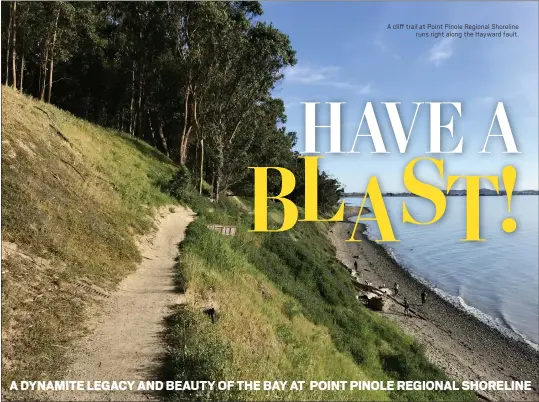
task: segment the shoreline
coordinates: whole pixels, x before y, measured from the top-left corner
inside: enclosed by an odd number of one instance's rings
[[[362,237],[374,247],[378,248],[382,252],[386,254],[389,259],[409,276],[411,280],[415,281],[425,289],[429,295],[434,295],[449,306],[470,317],[475,320],[479,321],[480,323],[509,341],[523,346],[524,349],[529,348],[531,352],[537,353],[539,359],[539,346],[527,339],[522,335],[513,330],[493,324],[491,325],[469,311],[462,307],[460,307],[443,296],[434,291],[437,287],[419,276],[415,276],[413,272],[409,268],[393,258],[383,245],[378,243],[362,233],[367,229],[365,224],[359,224],[358,231],[361,231]],[[487,315],[480,310],[475,309],[485,316],[493,320],[495,319]],[[447,293],[441,290],[442,293],[447,297],[454,297]],[[473,308],[473,306],[467,306]]]
[[[358,206],[347,205],[345,204],[344,218],[346,222],[348,219],[352,217],[356,217],[359,213],[360,207]],[[372,213],[372,211],[367,207],[363,207],[362,214],[363,215]]]
[[[508,381],[531,381],[533,391],[484,391],[477,394],[488,400],[539,400],[539,353],[526,343],[510,338],[479,320],[478,318],[458,308],[434,292],[393,259],[381,245],[367,238],[364,234],[364,225],[355,233],[359,243],[344,242],[350,237],[354,222],[338,222],[333,225],[329,235],[336,249],[337,257],[345,266],[352,268],[354,259],[358,264],[358,272],[357,279],[361,282],[367,281],[376,286],[385,284],[391,288],[396,281],[399,285],[399,294],[397,298],[400,302],[406,296],[412,308],[424,318],[404,316],[402,306],[393,302],[388,311],[379,313],[392,321],[424,346],[428,360],[443,369],[449,377],[457,380]],[[420,302],[420,293],[427,291],[427,301],[423,307]],[[353,216],[351,206],[345,214],[347,219]],[[359,207],[354,207],[357,215]]]

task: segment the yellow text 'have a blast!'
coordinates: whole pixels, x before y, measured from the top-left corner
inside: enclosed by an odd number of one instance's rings
[[[436,168],[441,178],[444,179],[444,160],[427,157],[419,157],[410,161],[404,169],[403,178],[404,184],[410,193],[430,201],[434,204],[435,210],[434,216],[430,221],[422,222],[415,219],[408,210],[406,202],[402,201],[402,222],[420,225],[429,225],[439,221],[444,215],[447,204],[446,195],[458,180],[464,180],[466,185],[466,237],[461,241],[486,241],[480,237],[480,180],[486,180],[491,183],[495,191],[499,193],[499,177],[495,175],[449,175],[447,179],[446,192],[417,178],[414,173],[415,164],[423,160],[432,163]],[[295,175],[289,170],[281,167],[251,167],[254,171],[254,232],[283,232],[293,228],[298,221],[299,215],[298,208],[295,203],[286,197],[294,191],[296,183]],[[395,237],[377,177],[371,176],[350,238],[348,242],[360,242],[354,238],[358,224],[362,221],[376,221],[382,238],[376,242],[400,242]],[[303,222],[336,222],[344,220],[345,204],[343,200],[336,213],[331,219],[320,219],[318,215],[318,160],[321,156],[304,156],[305,164],[305,201]],[[268,201],[271,199],[281,202],[283,207],[283,223],[279,229],[268,229]],[[506,166],[501,173],[502,180],[507,191],[508,205],[510,205],[511,194],[516,180],[516,169],[512,166]],[[282,181],[280,194],[271,197],[268,192],[268,171],[271,169],[278,171]],[[502,227],[505,232],[510,233],[516,229],[516,220],[507,217],[503,222]],[[368,197],[370,200],[373,217],[362,217],[362,211]]]

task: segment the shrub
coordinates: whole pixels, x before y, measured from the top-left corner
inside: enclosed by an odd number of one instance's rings
[[[176,307],[172,315],[167,318],[167,331],[165,335],[168,346],[165,370],[165,379],[173,381],[209,381],[227,378],[227,367],[231,365],[232,355],[231,349],[222,336],[217,325],[212,324],[207,316],[191,307],[185,305],[181,305]],[[167,396],[171,400],[222,400],[231,398],[233,393],[206,390],[170,392]]]
[[[185,167],[181,166],[177,170],[172,178],[168,183],[166,187],[167,192],[172,196],[178,200],[185,202],[189,202],[193,196],[194,190],[193,180],[191,172]]]
[[[290,300],[288,300],[283,304],[282,309],[283,313],[290,319],[300,314],[301,314],[301,308],[294,302]]]
[[[175,271],[176,271],[174,280],[176,287],[177,290],[181,293],[185,293],[187,290],[189,279],[189,275],[186,268],[183,263],[182,265],[179,259],[178,260],[175,267]]]

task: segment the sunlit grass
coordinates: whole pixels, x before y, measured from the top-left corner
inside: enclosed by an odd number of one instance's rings
[[[178,280],[191,313],[198,315],[223,346],[233,351],[211,379],[262,380],[441,380],[446,378],[443,372],[427,362],[421,347],[388,321],[359,305],[355,299],[347,271],[335,260],[333,248],[327,237],[327,223],[304,223],[289,232],[277,234],[248,233],[251,226],[250,200],[231,197],[223,201],[222,208],[200,206],[198,220],[189,227],[178,267]],[[455,392],[321,391],[287,391],[245,392],[240,395],[242,399],[265,400],[277,399],[316,400],[384,400],[391,399],[414,400],[474,400],[474,394]],[[223,236],[207,228],[206,223],[237,223],[239,231],[235,237]],[[175,360],[184,353],[184,344],[180,342],[169,344],[169,358]],[[218,312],[218,320],[214,325],[202,311],[213,306]],[[191,380],[197,379],[183,366],[180,375],[171,370],[176,379]],[[273,208],[270,215],[275,225],[283,218],[279,208]],[[217,393],[205,396],[211,399],[228,399],[230,395]],[[199,331],[198,342],[204,342],[204,331]],[[174,399],[183,396],[178,393],[169,396]],[[201,358],[208,360],[209,349]],[[177,318],[186,312],[177,312]]]
[[[12,254],[3,262],[2,289],[3,385],[12,380],[51,378],[60,374],[66,367],[65,354],[71,340],[82,332],[85,314],[95,302],[77,283],[81,279],[110,291],[127,274],[133,271],[140,258],[134,236],[151,228],[156,207],[175,202],[159,188],[173,175],[174,167],[166,158],[148,145],[107,129],[88,123],[50,105],[33,100],[6,87],[2,87],[2,240],[16,244],[18,252]]]
[[[190,225],[177,268],[177,288],[185,293],[186,304],[177,308],[167,323],[166,340],[168,348],[166,379],[306,380],[422,380],[445,379],[445,375],[427,361],[421,348],[389,322],[359,305],[355,299],[347,272],[335,258],[325,223],[302,223],[290,232],[270,234],[249,233],[252,223],[252,199],[223,196],[219,206],[193,192],[186,201],[198,214],[197,220]],[[83,331],[86,316],[96,301],[75,283],[85,280],[109,291],[135,267],[140,258],[134,235],[150,230],[156,207],[175,202],[163,189],[176,170],[167,158],[148,145],[121,134],[87,123],[49,105],[31,99],[3,87],[2,112],[2,238],[19,248],[3,262],[2,289],[3,385],[15,380],[60,378],[68,363],[65,353],[71,341]],[[273,391],[248,393],[170,394],[171,398],[221,399],[372,400],[398,399],[405,400],[473,400],[473,394],[455,392],[317,391]],[[239,228],[235,237],[222,236],[206,228],[209,223],[232,224]],[[270,212],[271,224],[277,227],[283,218],[278,205],[273,205]],[[217,321],[214,325],[202,311],[213,306],[217,311]]]

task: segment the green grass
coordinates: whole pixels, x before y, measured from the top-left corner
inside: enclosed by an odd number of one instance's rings
[[[189,188],[173,193],[183,199],[177,201],[166,193],[177,170],[168,159],[150,146],[119,133],[84,122],[56,108],[3,88],[2,111],[2,222],[2,240],[16,244],[18,252],[9,253],[2,266],[2,349],[3,389],[11,380],[61,378],[68,363],[65,353],[75,339],[84,332],[84,321],[100,301],[76,284],[81,280],[110,291],[141,261],[134,238],[151,229],[156,208],[180,201],[189,205],[199,214],[197,220],[189,226],[177,267],[176,285],[185,295],[186,304],[177,307],[167,321],[164,341],[168,349],[163,380],[430,380],[446,378],[442,372],[428,363],[420,346],[387,321],[357,304],[347,272],[335,258],[334,250],[327,236],[327,224],[304,223],[285,233],[268,234],[248,233],[252,225],[251,200],[224,196],[218,206]],[[391,400],[472,400],[474,394],[455,392],[301,391],[168,393],[169,399],[198,399]],[[211,223],[238,225],[237,237],[226,237],[206,228]],[[207,307],[216,307],[218,320],[213,325],[203,311]],[[273,225],[280,222],[282,214],[276,205],[271,210]]]
[[[66,363],[64,354],[70,342],[84,331],[83,321],[97,301],[76,283],[82,280],[108,290],[114,289],[117,283],[135,268],[140,259],[134,235],[145,233],[152,227],[153,217],[157,207],[175,201],[161,190],[161,185],[169,180],[175,169],[170,161],[146,144],[116,132],[88,123],[50,105],[32,100],[6,87],[2,88],[2,240],[17,244],[18,253],[11,253],[3,263],[2,288],[3,386],[11,380],[32,379],[49,379],[63,371]]]
[[[178,289],[185,292],[190,314],[196,314],[205,329],[197,331],[196,342],[204,343],[205,330],[211,329],[212,344],[219,338],[219,344],[233,351],[226,359],[221,356],[221,348],[216,348],[216,358],[220,363],[219,374],[208,374],[213,379],[352,380],[445,380],[445,374],[427,361],[421,347],[387,320],[357,304],[347,270],[335,259],[335,251],[326,235],[328,227],[322,223],[299,223],[293,230],[282,233],[248,233],[252,222],[249,201],[231,197],[224,199],[220,209],[202,200],[197,202],[199,217],[188,229],[186,239],[182,244],[177,277]],[[392,391],[339,391],[269,392],[240,392],[241,399],[354,400],[474,400],[474,394],[464,392]],[[223,236],[207,229],[209,223],[238,224],[238,234],[234,237]],[[178,373],[171,364],[169,374],[178,379],[191,380],[200,377],[199,364],[192,373],[184,363]],[[169,360],[178,361],[186,349],[178,335],[169,345]],[[219,313],[219,320],[213,326],[201,310],[213,305]],[[271,208],[274,224],[282,218],[279,208]],[[212,348],[198,347],[205,352],[200,358],[209,362]],[[206,399],[226,399],[230,396],[217,393],[205,395]],[[184,310],[175,313],[173,320],[182,320]],[[172,399],[179,399],[181,393],[168,395]],[[178,331],[178,327],[171,326],[169,332]]]

